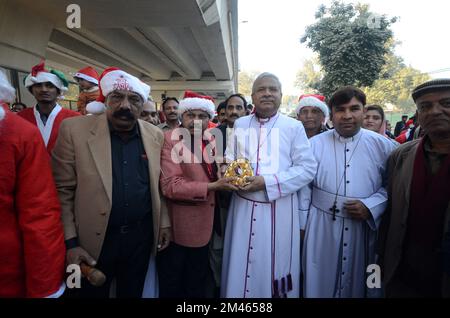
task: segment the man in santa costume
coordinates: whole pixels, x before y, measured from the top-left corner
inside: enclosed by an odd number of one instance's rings
[[[77,109],[80,114],[85,115],[87,114],[86,109],[86,105],[91,102],[95,101],[99,96],[98,80],[99,76],[96,70],[89,66],[78,71],[74,76],[74,78],[77,82],[80,88],[80,91],[77,103]]]
[[[1,254],[0,271],[0,298],[7,297],[58,297],[64,290],[63,278],[64,274],[65,252],[63,230],[61,222],[60,207],[46,150],[36,127],[8,111],[6,103],[14,100],[15,94],[14,90],[8,82],[4,74],[0,71],[0,216],[0,250]]]
[[[63,120],[70,117],[79,116],[79,113],[63,108],[57,102],[58,97],[67,90],[68,83],[64,76],[61,72],[54,70],[49,71],[45,69],[45,65],[43,62],[33,67],[31,72],[25,79],[25,86],[35,98],[38,103],[32,108],[28,108],[17,114],[39,128],[41,134],[48,152],[50,154],[56,142],[60,125]]]

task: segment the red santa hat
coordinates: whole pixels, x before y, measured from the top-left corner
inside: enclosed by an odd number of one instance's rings
[[[41,61],[38,65],[36,65],[32,68],[31,72],[25,79],[24,83],[25,87],[29,88],[34,85],[41,83],[50,82],[62,92],[68,91],[68,82],[63,73],[59,71],[53,70],[49,71],[45,69],[45,61]]]
[[[299,102],[296,108],[296,114],[298,115],[301,109],[308,106],[311,107],[316,107],[320,109],[323,113],[325,117],[325,121],[328,118],[329,114],[329,109],[327,105],[325,103],[325,97],[321,95],[315,94],[307,94],[305,95],[301,95],[299,98]]]
[[[86,109],[89,114],[101,114],[106,108],[105,104],[104,104],[106,96],[115,90],[125,90],[134,92],[140,95],[145,103],[146,102],[151,91],[150,86],[144,83],[136,77],[121,70],[115,67],[109,67],[103,71],[99,78],[99,96],[96,101],[87,104]]]
[[[73,77],[76,79],[76,78],[80,78],[92,83],[96,85],[98,85],[99,76],[96,70],[93,68],[89,66],[78,71]]]
[[[201,110],[207,112],[210,118],[213,118],[215,115],[215,108],[214,99],[209,96],[201,95],[191,91],[186,91],[183,98],[179,103],[178,112],[181,117],[184,112],[191,110]]]

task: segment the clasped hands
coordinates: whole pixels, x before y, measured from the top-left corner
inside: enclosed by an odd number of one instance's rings
[[[223,176],[226,169],[226,165],[222,165],[220,169],[219,175],[219,179],[216,181],[208,184],[208,190],[211,191],[225,190],[226,191],[234,191],[255,192],[260,191],[265,189],[265,179],[261,176],[254,176],[245,178],[246,183],[241,186],[237,186],[231,183],[237,179],[237,177],[233,177],[225,178]]]

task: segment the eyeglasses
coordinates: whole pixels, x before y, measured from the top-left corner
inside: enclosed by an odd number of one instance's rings
[[[131,105],[135,107],[140,107],[143,105],[143,101],[141,97],[140,96],[136,94],[132,94],[128,95],[119,93],[113,93],[108,96],[108,98],[109,102],[113,104],[118,104],[122,102],[127,98]]]

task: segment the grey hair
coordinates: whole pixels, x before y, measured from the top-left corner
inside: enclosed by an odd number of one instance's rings
[[[280,93],[282,90],[282,86],[280,81],[278,77],[275,75],[271,73],[267,72],[264,72],[257,76],[258,77],[254,80],[252,88],[252,94],[255,93],[255,83],[260,80],[264,78],[271,78],[275,80],[278,84],[280,89]]]

